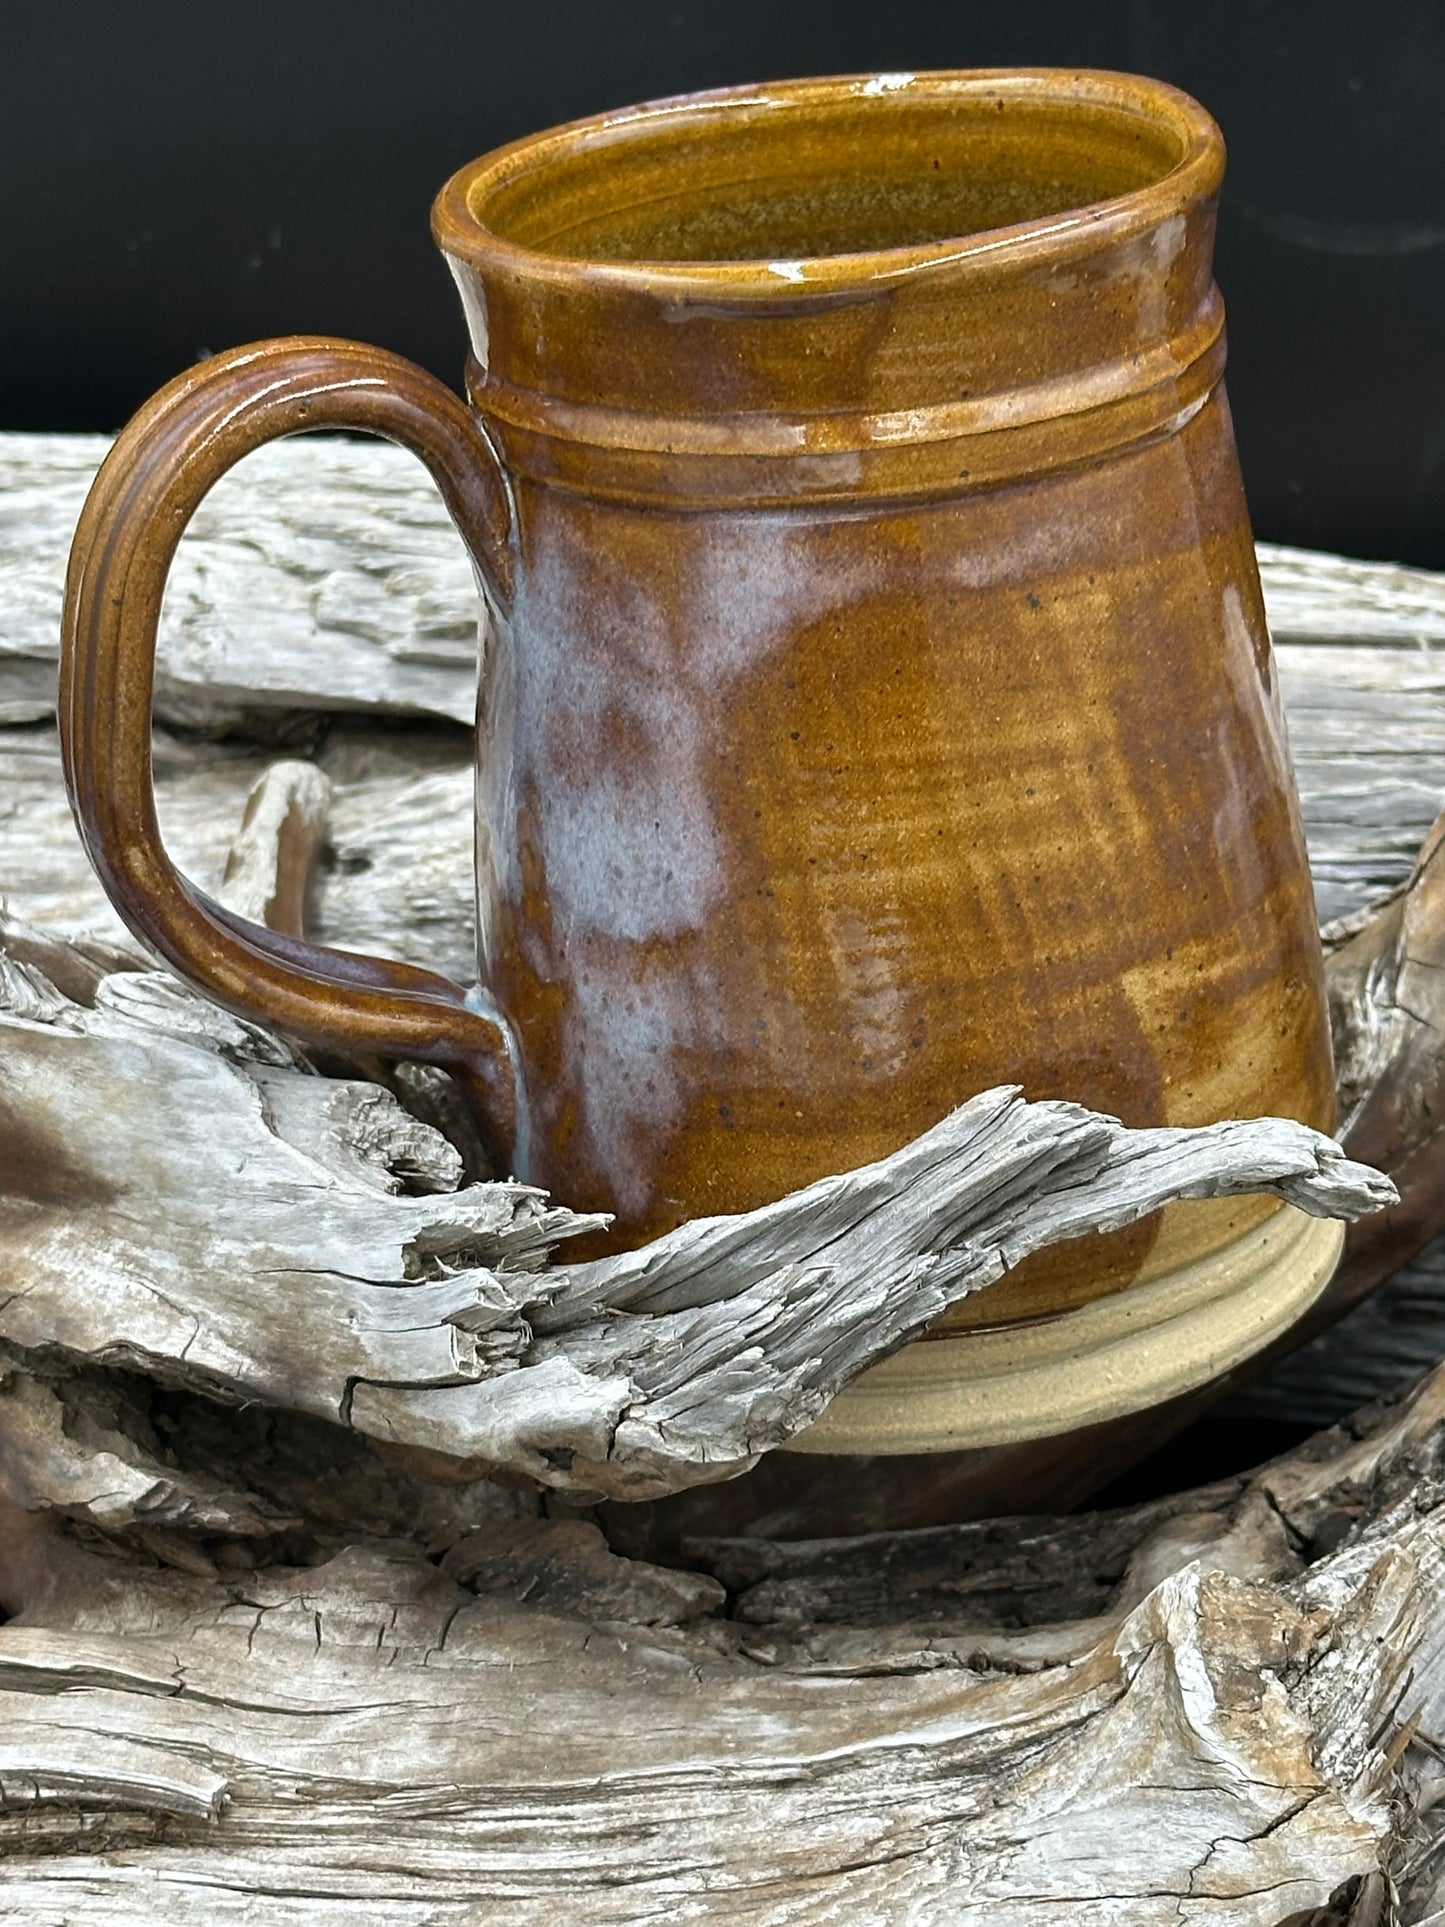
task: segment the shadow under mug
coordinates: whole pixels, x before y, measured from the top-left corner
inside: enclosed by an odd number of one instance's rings
[[[1228,412],[1212,242],[1223,143],[1201,107],[1159,82],[1048,70],[872,76],[731,89],[601,116],[512,144],[460,170],[434,204],[433,231],[459,286],[471,338],[466,405],[432,376],[378,349],[323,338],[270,341],[208,359],[161,391],[124,430],[97,477],[75,537],[65,613],[61,716],[68,785],[90,857],[130,928],[226,1007],[324,1046],[444,1064],[463,1088],[496,1166],[615,1217],[612,1243],[638,1243],[692,1216],[742,1210],[887,1153],[990,1084],[1074,1099],[1143,1127],[1279,1112],[1331,1129],[1334,1087],[1313,901]],[[484,601],[476,814],[479,992],[399,963],[335,952],[236,919],[178,875],[161,845],[151,787],[149,733],[156,625],[168,566],[190,514],[221,473],[273,436],[317,428],[373,431],[422,457],[476,562]],[[1267,1343],[1324,1286],[1342,1233],[1257,1198],[1185,1205],[1034,1258],[847,1391],[801,1442],[805,1450],[917,1452],[1059,1432],[1174,1395]]]

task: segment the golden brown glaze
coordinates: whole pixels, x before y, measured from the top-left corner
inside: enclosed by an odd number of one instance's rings
[[[1044,72],[816,80],[651,105],[519,142],[462,170],[438,197],[433,226],[458,282],[472,335],[470,402],[510,479],[504,507],[483,445],[437,403],[440,473],[476,467],[461,523],[494,583],[479,716],[478,869],[481,969],[519,1075],[511,1092],[494,1024],[428,985],[390,1031],[388,978],[304,952],[223,921],[167,872],[145,810],[136,732],[105,748],[106,669],[67,670],[76,803],[106,880],[137,927],[228,1002],[300,1032],[461,1065],[513,1168],[582,1208],[613,1209],[626,1243],[703,1213],[738,1210],[887,1152],[989,1083],[1073,1098],[1142,1126],[1278,1111],[1329,1129],[1333,1088],[1314,913],[1221,376],[1222,314],[1210,263],[1222,144],[1207,114],[1167,86],[1119,76]],[[137,663],[183,514],[241,447],[304,422],[254,410],[231,428],[220,372],[196,450],[154,425],[108,464],[80,543],[70,631],[87,662],[107,662],[108,562],[87,587],[102,528],[152,549],[129,649]],[[1225,1246],[1274,1206],[1251,1200],[1177,1207],[1142,1226],[1036,1259],[987,1295],[989,1322],[1052,1312]],[[396,434],[397,421],[351,412],[358,389],[326,415]],[[205,368],[165,406],[185,413]]]
[[[515,1024],[527,1078],[530,1176],[618,1215],[632,1239],[699,1212],[735,1210],[888,1151],[977,1088],[1009,1080],[1152,1124],[1279,1110],[1328,1127],[1333,1099],[1314,917],[1220,370],[1223,319],[1209,259],[1222,148],[1208,116],[1168,88],[1111,76],[1010,74],[799,83],[635,110],[524,142],[464,169],[439,196],[434,221],[473,327],[469,393],[516,479],[518,602],[486,662],[481,755],[483,972]],[[1274,1207],[1247,1200],[1197,1207],[1037,1260],[988,1295],[988,1321],[1058,1308],[1225,1245]]]

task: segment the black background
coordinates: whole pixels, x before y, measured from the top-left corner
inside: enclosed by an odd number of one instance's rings
[[[507,0],[246,0],[0,0],[0,428],[114,429],[153,387],[204,352],[272,333],[319,330],[377,340],[457,381],[465,346],[458,307],[426,226],[431,195],[454,166],[495,144],[567,117],[691,88],[809,73],[1027,63],[1110,66],[1161,76],[1197,95],[1222,123],[1230,151],[1217,261],[1231,326],[1230,389],[1256,528],[1270,538],[1445,567],[1445,5],[1439,0],[1208,0],[776,0]]]

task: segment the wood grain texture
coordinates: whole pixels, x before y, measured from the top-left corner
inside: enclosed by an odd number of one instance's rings
[[[0,1637],[0,1917],[26,1921],[473,1922],[504,1909],[521,1922],[945,1923],[951,1927],[1358,1921],[1423,1918],[1445,1639],[1442,1518],[1418,1483],[1439,1452],[1445,1393],[1433,1378],[1409,1407],[1324,1439],[1301,1458],[1119,1518],[1014,1522],[882,1540],[867,1565],[831,1546],[723,1545],[699,1549],[712,1573],[681,1575],[616,1559],[587,1524],[436,1504],[407,1534],[288,1563],[231,1493],[194,1496],[231,1526],[202,1545],[159,1527],[122,1536],[32,1513],[5,1535],[0,1589],[15,1616]],[[50,1464],[61,1419],[32,1388],[11,1426]],[[63,1423],[97,1449],[105,1420],[72,1385]],[[187,1412],[169,1411],[172,1458],[198,1449]],[[1415,1855],[1404,1916],[1388,1900]],[[257,1479],[274,1482],[282,1443],[274,1440]],[[349,1498],[365,1501],[367,1472],[354,1468]]]
[[[355,713],[471,720],[475,698],[477,602],[471,567],[432,484],[414,459],[387,444],[299,439],[259,452],[220,483],[190,526],[173,575],[163,622],[157,709],[161,721],[191,726],[296,727],[296,717]],[[1445,710],[1432,700],[1445,684],[1445,581],[1425,571],[1356,562],[1261,543],[1259,556],[1323,921],[1347,914],[1403,879],[1445,792]],[[38,722],[52,715],[65,556],[85,491],[109,443],[104,437],[0,435],[0,722]]]
[[[625,1377],[640,1423],[613,1425],[612,1477],[657,1481],[725,1470],[700,1450],[772,1443],[794,1402],[856,1365],[871,1274],[832,1280],[840,1346],[822,1366],[789,1350],[803,1211],[772,1220],[763,1293],[693,1304],[725,1232],[681,1241],[624,1278],[542,1262],[569,1219],[475,1173],[432,1122],[445,1100],[409,1074],[384,1091],[362,1066],[324,1077],[280,1041],[221,1016],[149,968],[98,896],[68,824],[47,708],[42,545],[23,533],[66,488],[72,516],[95,448],[8,437],[0,502],[0,751],[0,890],[11,903],[0,1060],[4,1099],[45,1091],[51,1139],[26,1114],[0,1202],[0,1917],[1,1921],[244,1922],[722,1921],[754,1927],[993,1927],[1422,1923],[1445,1904],[1437,1813],[1445,1746],[1441,1377],[1256,1474],[1119,1513],[1015,1519],[825,1543],[712,1537],[667,1569],[611,1551],[583,1504],[599,1401],[515,1398],[487,1441],[513,1455],[510,1485],[458,1455],[446,1407],[565,1366],[585,1393]],[[370,473],[437,535],[436,576],[383,578],[397,635],[443,575],[472,620],[466,567],[427,485],[394,450],[298,443],[279,449],[267,513],[320,529],[285,672],[245,667],[265,609],[252,550],[225,592],[231,667],[217,708],[200,657],[158,748],[165,832],[197,880],[256,909],[274,897],[290,797],[322,798],[317,777],[267,773],[280,745],[306,754],[331,788],[311,932],[470,975],[469,698],[417,726],[383,647],[323,626],[318,581],[351,567],[346,517],[363,533]],[[1295,556],[1263,557],[1323,913],[1350,914],[1406,879],[1445,782],[1426,702],[1445,594],[1432,579]],[[1089,1121],[1001,1103],[1002,1146],[1075,1160],[1032,1177],[1001,1221],[986,1166],[978,1220],[1004,1245],[1120,1203],[1119,1140]],[[1348,1341],[1264,1411],[1343,1403],[1439,1355],[1437,1300],[1402,1279],[1392,1338]],[[878,1210],[864,1231],[920,1267],[883,1313],[898,1328],[965,1278],[908,1216]],[[1398,1045],[1411,944],[1376,924],[1368,1010]],[[1226,1134],[1126,1177],[1217,1182],[1265,1140]],[[738,1346],[739,1315],[756,1344],[729,1372],[709,1345]],[[258,1208],[275,1234],[255,1285]],[[433,685],[470,683],[470,647]],[[971,1169],[952,1140],[934,1176]],[[205,1183],[238,1201],[229,1216],[206,1206]]]
[[[84,1003],[58,989],[83,963],[57,939],[23,927],[0,945],[0,1044],[8,1207],[0,1226],[0,1273],[26,1281],[0,1308],[0,1344],[148,1373],[167,1382],[293,1409],[590,1497],[646,1498],[738,1473],[814,1419],[842,1385],[1037,1248],[1136,1220],[1170,1199],[1270,1190],[1317,1216],[1354,1217],[1395,1199],[1389,1182],[1346,1160],[1332,1140],[1283,1119],[1139,1133],[1065,1103],[1024,1104],[1015,1089],[983,1093],[898,1154],[740,1217],[696,1221],[638,1250],[580,1265],[546,1265],[555,1246],[596,1226],[515,1182],[463,1186],[457,1151],[375,1085],[319,1077],[279,1039],[227,1015],[165,973],[129,970],[101,977]]]
[[[406,727],[409,713],[466,722],[474,704],[476,599],[470,566],[429,478],[412,458],[387,444],[299,439],[262,452],[222,481],[186,535],[166,606],[159,712],[194,727],[251,733],[221,741],[157,730],[157,777],[164,834],[186,871],[218,893],[246,794],[273,761],[276,736],[310,749],[333,787],[328,837],[312,893],[312,933],[327,941],[404,958],[466,982],[473,978],[470,743],[462,727]],[[1322,921],[1357,916],[1404,881],[1445,794],[1445,581],[1427,572],[1262,545],[1259,553]],[[100,437],[0,435],[0,718],[29,718],[28,727],[0,728],[0,894],[20,916],[129,944],[78,845],[65,802],[50,717],[65,553],[84,492],[109,442]],[[1250,1413],[1328,1420],[1391,1384],[1406,1383],[1438,1354],[1435,1280],[1445,1261],[1430,1253],[1347,1328],[1246,1394]],[[387,725],[372,729],[354,720],[358,707]]]
[[[419,462],[388,445],[303,439],[258,454],[220,483],[194,519],[168,588],[156,711],[167,722],[203,726],[265,712],[353,710],[439,716],[470,724],[475,680],[476,594],[462,546]],[[110,441],[104,437],[0,435],[0,577],[6,584],[0,627],[0,721],[34,720],[52,714],[65,560],[84,497]]]
[[[471,715],[476,598],[469,565],[432,484],[411,457],[385,444],[300,439],[264,452],[221,482],[186,538],[167,607],[167,647],[177,667],[162,676],[161,712],[231,730],[243,716],[253,737],[214,742],[158,731],[157,766],[164,829],[184,866],[205,888],[219,891],[242,801],[272,759],[254,733],[306,743],[334,786],[329,836],[313,896],[312,928],[322,939],[400,956],[466,981],[474,974],[471,897],[469,748],[463,729],[371,729],[340,719],[354,700],[391,719],[416,708],[461,720]],[[1429,573],[1262,546],[1260,555],[1322,918],[1349,918],[1403,882],[1445,790],[1445,710],[1438,701],[1445,586]],[[128,943],[95,881],[68,821],[49,715],[65,551],[82,496],[108,443],[102,438],[0,436],[0,715],[34,717],[30,727],[0,729],[0,892],[20,915]],[[1379,1388],[1378,1369],[1403,1382],[1435,1354],[1430,1265],[1401,1279],[1398,1317],[1383,1298],[1369,1318],[1390,1317],[1389,1333],[1358,1347],[1348,1331],[1332,1342],[1333,1402],[1309,1409],[1321,1420]],[[392,672],[388,644],[408,663],[422,633],[451,641],[431,651],[428,700]],[[1304,1411],[1294,1367],[1281,1367],[1279,1413]],[[380,598],[367,624],[338,627],[336,611],[365,609]],[[1269,1411],[1272,1381],[1250,1393],[1252,1411]],[[189,692],[173,710],[166,675]]]
[[[309,900],[317,858],[325,842],[331,805],[331,783],[313,762],[288,760],[271,764],[248,793],[240,827],[228,850],[217,899],[229,911],[284,934],[299,936],[308,923]]]

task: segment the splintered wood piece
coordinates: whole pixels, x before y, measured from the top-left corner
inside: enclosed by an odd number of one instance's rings
[[[1355,1323],[1380,1285],[1445,1230],[1445,1049],[1445,825],[1441,819],[1402,890],[1334,947],[1326,966],[1341,1083],[1344,1148],[1391,1174],[1401,1192],[1397,1202],[1349,1227],[1342,1266],[1321,1298],[1285,1335],[1212,1383],[1129,1416],[1053,1437],[953,1454],[823,1457],[806,1464],[768,1459],[728,1489],[680,1494],[642,1513],[610,1512],[607,1527],[618,1543],[639,1554],[670,1557],[689,1534],[749,1531],[786,1536],[846,1533],[1080,1504],[1231,1395],[1252,1416],[1319,1415],[1320,1383],[1326,1383],[1330,1419],[1426,1370],[1445,1349],[1445,1302],[1431,1286],[1445,1279],[1445,1260],[1433,1247],[1361,1329]],[[1339,1337],[1317,1339],[1318,1378],[1298,1350],[1354,1312]],[[1273,1366],[1285,1372],[1277,1393],[1250,1389]]]
[[[455,1115],[415,1070],[323,1076],[286,1041],[230,1018],[151,967],[109,912],[69,825],[51,720],[62,557],[101,439],[0,436],[0,882],[11,908],[0,969],[0,1615],[0,1918],[32,1923],[391,1923],[729,1921],[740,1927],[1163,1927],[1393,1927],[1445,1909],[1438,1810],[1445,1779],[1445,1376],[1256,1473],[1121,1511],[900,1529],[909,1518],[1075,1504],[1226,1388],[1062,1440],[932,1460],[827,1461],[774,1452],[843,1381],[1023,1251],[1180,1194],[1259,1183],[1331,1211],[1381,1200],[1333,1146],[1265,1121],[1202,1133],[1132,1133],[1073,1108],[988,1092],[892,1161],[614,1261],[558,1263],[584,1220],[516,1185],[473,1182]],[[330,441],[277,446],[222,482],[181,546],[158,694],[157,789],[166,838],[200,887],[274,926],[310,935],[472,976],[470,739],[476,609],[470,570],[428,481],[396,450]],[[1323,918],[1353,1155],[1398,1177],[1401,1203],[1360,1221],[1322,1317],[1370,1291],[1445,1215],[1436,1148],[1445,931],[1438,836],[1410,866],[1445,792],[1445,584],[1438,577],[1265,548],[1260,555]],[[1445,1347],[1445,1312],[1426,1260],[1407,1345],[1370,1299],[1306,1387],[1340,1401]]]
[[[1256,1473],[1126,1515],[886,1535],[871,1546],[713,1545],[698,1554],[725,1581],[618,1560],[584,1522],[501,1519],[419,1542],[356,1543],[309,1564],[202,1562],[86,1544],[35,1513],[1,1538],[0,1588],[16,1615],[0,1635],[0,1906],[18,1920],[277,1923],[469,1920],[504,1906],[510,1919],[543,1924],[725,1918],[747,1927],[948,1921],[951,1927],[1160,1927],[1180,1920],[1240,1927],[1345,1919],[1386,1927],[1389,1867],[1417,1869],[1405,1897],[1427,1892],[1432,1739],[1445,1721],[1445,1516],[1416,1486],[1445,1424],[1445,1378],[1437,1374],[1410,1405]],[[173,1411],[176,1454],[191,1449],[184,1412]]]
[[[162,972],[122,972],[99,979],[89,1004],[68,999],[45,973],[33,940],[26,963],[0,955],[0,1036],[9,1209],[0,1220],[0,1268],[25,1277],[25,1289],[0,1302],[0,1341],[241,1399],[258,1399],[586,1495],[643,1498],[737,1473],[808,1425],[847,1381],[1030,1252],[1052,1241],[1130,1222],[1172,1199],[1268,1190],[1316,1215],[1352,1217],[1394,1197],[1389,1181],[1344,1159],[1334,1142],[1292,1121],[1263,1119],[1191,1130],[1132,1131],[1069,1103],[1026,1104],[1015,1089],[985,1092],[888,1160],[819,1183],[748,1215],[693,1222],[636,1251],[572,1267],[545,1264],[558,1242],[598,1225],[513,1182],[458,1186],[462,1162],[451,1145],[375,1085],[318,1077],[279,1039],[226,1014]]]
[[[241,826],[228,852],[218,899],[225,907],[278,933],[302,936],[313,874],[326,835],[331,803],[331,784],[314,762],[284,760],[270,765],[252,788],[246,800]]]

